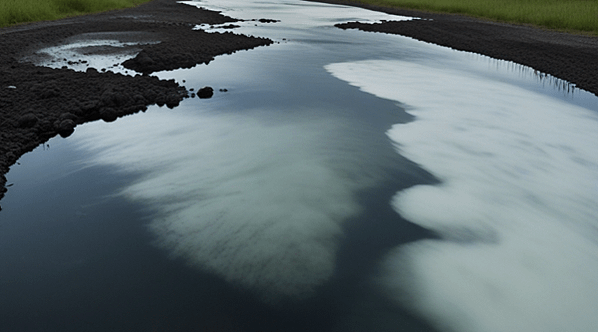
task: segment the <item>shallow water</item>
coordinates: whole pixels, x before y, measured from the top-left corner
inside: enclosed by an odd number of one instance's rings
[[[68,68],[77,71],[83,72],[90,68],[94,68],[101,72],[109,71],[126,75],[133,75],[137,72],[123,68],[122,63],[127,60],[135,57],[141,49],[142,45],[153,44],[160,42],[151,37],[151,33],[127,31],[129,32],[110,32],[86,33],[73,36],[66,39],[60,44],[39,49],[32,54],[21,59],[21,61],[31,62],[39,66],[44,66],[52,68]]]
[[[292,1],[258,2],[201,0],[200,5],[237,18],[281,20],[275,23],[245,22],[237,32],[272,38],[280,44],[220,57],[206,66],[156,74],[196,89],[208,84],[217,90],[212,100],[188,99],[172,110],[152,106],[146,113],[127,117],[112,123],[86,123],[67,139],[57,139],[27,155],[7,175],[11,186],[0,213],[0,323],[10,331],[200,330],[237,331],[397,331],[452,330],[467,331],[560,330],[569,325],[580,331],[594,330],[598,271],[596,237],[598,182],[595,96],[579,91],[564,93],[565,84],[520,66],[447,49],[401,37],[335,29],[332,24],[345,21],[392,19],[389,15],[352,8]]]

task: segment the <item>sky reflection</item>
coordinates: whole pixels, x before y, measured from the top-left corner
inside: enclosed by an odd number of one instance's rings
[[[107,307],[150,307],[159,314],[174,306],[191,325],[198,323],[197,312],[226,321],[233,317],[247,330],[305,330],[303,323],[318,331],[369,331],[424,330],[424,324],[403,313],[396,302],[446,331],[594,331],[597,325],[598,265],[597,249],[598,138],[596,97],[577,90],[570,95],[538,80],[529,69],[396,36],[335,29],[332,24],[354,20],[405,19],[355,8],[297,1],[206,1],[192,3],[244,19],[268,18],[281,21],[274,23],[244,22],[235,32],[272,38],[280,44],[218,57],[206,66],[154,74],[195,89],[211,84],[216,90],[212,100],[185,99],[175,110],[152,107],[144,114],[126,117],[110,124],[92,123],[79,127],[52,168],[68,189],[58,192],[53,181],[43,187],[54,193],[33,200],[41,182],[36,180],[17,197],[26,205],[10,204],[2,213],[5,238],[15,241],[10,250],[32,252],[26,263],[32,274],[40,274],[46,243],[78,243],[67,250],[51,252],[60,264],[68,263],[82,288],[91,284],[81,271],[93,271],[96,292],[119,294],[90,310],[62,309],[64,315],[90,314],[98,325]],[[294,304],[311,297],[318,304],[305,311],[275,311],[276,304],[290,299]],[[35,290],[22,297],[22,288],[10,288],[11,296],[47,309]],[[148,314],[142,310],[115,323],[138,327]],[[63,277],[60,289],[81,301],[93,301],[93,297],[77,293]],[[441,234],[442,238],[400,245],[430,235],[401,217]],[[29,176],[15,171],[15,184],[5,199],[10,200]],[[45,223],[64,239],[46,231],[38,238],[10,234],[29,234]],[[93,225],[77,222],[79,233],[64,232],[75,222],[72,211],[84,220],[94,219]],[[151,251],[143,217],[161,250]],[[107,287],[106,274],[128,270],[131,266],[128,280],[115,273]],[[28,221],[21,221],[20,206],[36,213]],[[98,191],[95,180],[109,182],[116,177],[119,181]],[[244,298],[247,289],[269,305]],[[22,270],[12,270],[11,280],[24,280]],[[93,257],[104,250],[111,252],[101,261]],[[100,230],[109,234],[89,245]],[[85,196],[79,192],[91,194],[82,202],[67,195]],[[164,262],[164,251],[180,259]],[[121,227],[136,225],[123,237]],[[27,161],[30,166],[45,161],[40,158]],[[149,279],[139,288],[140,273]],[[143,268],[133,268],[131,262],[142,262]],[[180,260],[196,268],[185,270]],[[61,294],[51,298],[60,303]]]
[[[90,127],[79,138],[80,145],[95,154],[92,162],[113,165],[126,172],[141,172],[145,176],[122,192],[127,198],[144,202],[155,209],[157,216],[149,226],[157,236],[159,244],[176,256],[185,257],[191,264],[218,274],[228,281],[256,291],[267,301],[276,301],[283,297],[303,298],[312,295],[314,288],[328,279],[333,273],[341,222],[361,212],[355,196],[358,191],[376,184],[380,175],[372,171],[373,161],[360,160],[367,148],[358,141],[339,137],[353,133],[359,138],[359,129],[352,129],[340,119],[323,116],[305,119],[287,114],[281,122],[266,114],[246,110],[244,114],[188,113],[169,114],[163,112],[148,114],[142,126],[128,126],[123,122],[105,127]],[[367,172],[359,170],[369,163]],[[127,126],[125,135],[122,126]]]
[[[595,191],[598,180],[598,115],[593,111],[540,95],[513,85],[496,82],[451,69],[432,67],[400,61],[365,61],[330,65],[326,68],[334,75],[377,96],[401,102],[415,118],[413,122],[393,126],[388,132],[398,152],[419,164],[442,181],[439,185],[419,185],[397,193],[391,204],[404,218],[440,233],[444,240],[421,241],[398,249],[389,255],[385,263],[386,273],[382,280],[402,304],[435,321],[439,328],[450,331],[542,331],[561,330],[592,331],[598,324],[596,313],[598,293],[598,196]]]

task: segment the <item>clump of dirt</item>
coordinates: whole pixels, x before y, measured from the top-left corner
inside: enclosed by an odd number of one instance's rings
[[[558,42],[559,38],[555,37],[548,42],[525,38],[521,31],[530,28],[514,26],[510,27],[482,22],[457,22],[438,20],[413,20],[409,21],[390,21],[374,24],[355,22],[335,25],[343,29],[358,29],[364,31],[389,33],[402,35],[463,51],[478,53],[498,59],[511,61],[528,66],[540,72],[554,76],[569,82],[580,88],[598,95],[598,47],[592,48],[582,45],[563,44]],[[598,45],[598,38],[594,42]],[[559,35],[553,31],[552,34]]]
[[[227,33],[209,33],[192,29],[201,23],[218,24],[239,21],[215,12],[178,3],[174,0],[156,0],[135,8],[50,22],[42,22],[0,29],[0,200],[7,190],[5,175],[18,158],[56,135],[69,136],[77,125],[94,120],[114,121],[119,117],[145,110],[150,105],[176,107],[181,100],[189,96],[185,87],[180,86],[173,80],[161,80],[148,74],[157,71],[192,67],[198,64],[210,62],[215,56],[272,44],[272,40]],[[148,34],[160,43],[140,46],[142,52],[122,65],[145,75],[130,76],[108,72],[102,72],[90,67],[85,73],[67,69],[55,69],[39,67],[21,60],[42,47],[55,45],[75,36],[92,33],[119,32],[121,36],[129,33],[134,36],[142,32]]]
[[[179,68],[190,68],[198,64],[202,63],[206,64],[213,60],[215,55],[230,54],[240,49],[246,49],[264,45],[268,45],[272,43],[270,39],[252,37],[249,41],[247,36],[235,34],[231,32],[219,33],[209,33],[200,30],[196,31],[192,30],[187,27],[175,27],[169,30],[169,39],[158,44],[150,45],[146,46],[135,58],[128,60],[123,63],[123,67],[142,73],[147,74],[158,71],[178,69]],[[199,45],[195,43],[189,43],[190,40],[204,40],[205,42]],[[172,48],[177,50],[174,54]]]

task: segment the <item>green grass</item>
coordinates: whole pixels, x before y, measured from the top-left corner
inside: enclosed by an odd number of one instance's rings
[[[598,0],[356,0],[359,2],[379,5],[438,12],[461,14],[503,22],[522,24],[529,24],[545,28],[577,33],[582,33],[598,35]]]
[[[0,0],[0,27],[3,27],[16,24],[35,21],[53,20],[78,15],[80,15],[121,8],[132,7],[151,0]]]
[[[598,0],[355,0],[358,2],[437,12],[454,13],[461,14],[503,22],[523,24],[529,24],[541,27],[571,32],[598,35]],[[66,17],[134,6],[151,0],[0,0],[0,27],[27,22],[58,19]]]

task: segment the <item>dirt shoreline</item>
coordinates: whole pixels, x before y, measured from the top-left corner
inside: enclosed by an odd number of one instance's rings
[[[215,56],[272,44],[270,39],[243,36],[228,32],[223,34],[192,30],[193,26],[203,23],[212,24],[221,24],[238,21],[219,13],[176,3],[176,0],[156,0],[134,8],[55,21],[33,23],[0,29],[0,200],[7,190],[5,175],[18,158],[56,135],[69,136],[76,125],[95,120],[113,121],[120,117],[142,111],[154,104],[175,107],[183,99],[191,96],[185,88],[180,86],[172,80],[167,81],[146,75],[130,76],[88,69],[86,73],[65,69],[50,69],[19,61],[24,57],[43,47],[56,45],[71,37],[83,34],[114,33],[122,38],[131,35],[131,39],[142,33],[147,37],[161,42],[141,46],[142,51],[136,58],[123,64],[127,68],[147,74],[157,71],[192,67],[198,64],[210,62]]]
[[[510,61],[530,67],[544,74],[548,74],[573,84],[578,88],[588,91],[598,96],[598,37],[572,34],[535,28],[530,26],[507,24],[452,14],[441,14],[362,4],[358,1],[346,0],[304,0],[309,1],[356,6],[367,9],[405,16],[422,18],[418,20],[404,21],[392,21],[375,24],[352,22],[336,26],[345,29],[353,28],[365,31],[395,34],[411,37],[415,39],[459,50],[486,55],[493,58]]]
[[[6,180],[5,175],[18,158],[58,134],[68,136],[76,125],[95,120],[113,121],[118,117],[142,111],[154,104],[175,107],[183,99],[189,97],[188,91],[173,81],[164,81],[145,75],[132,77],[89,69],[86,74],[66,69],[49,69],[21,62],[22,57],[44,46],[54,45],[70,37],[85,33],[117,32],[127,34],[145,33],[162,43],[139,47],[144,50],[132,61],[125,63],[126,67],[148,74],[155,71],[188,68],[201,63],[207,63],[218,55],[271,44],[271,40],[233,34],[215,34],[191,30],[192,26],[203,23],[222,24],[237,21],[219,13],[177,4],[175,0],[155,0],[139,7],[49,22],[41,22],[0,29],[0,200],[6,192]],[[488,22],[457,15],[445,15],[364,5],[348,0],[317,0],[326,3],[352,5],[383,12],[428,19],[402,22],[387,22],[372,25],[355,22],[339,25],[340,28],[356,28],[369,31],[400,34],[424,41],[519,63],[570,82],[581,88],[598,95],[598,37],[581,36],[542,30],[529,27]]]

